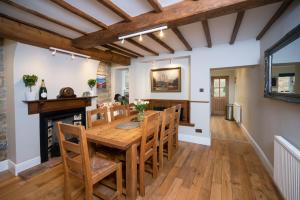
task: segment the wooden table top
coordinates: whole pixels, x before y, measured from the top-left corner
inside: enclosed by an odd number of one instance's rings
[[[87,129],[86,133],[88,140],[96,143],[115,148],[119,149],[124,150],[128,149],[133,143],[139,143],[141,139],[142,133],[142,129],[141,127],[130,129],[122,129],[116,128],[116,126],[122,123],[128,122],[135,117],[137,115],[133,115],[122,119],[116,120],[107,124]],[[146,111],[144,115],[148,115],[156,112],[158,111]]]

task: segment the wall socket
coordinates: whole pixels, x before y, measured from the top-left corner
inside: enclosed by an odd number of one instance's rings
[[[200,92],[204,92],[204,88],[200,88],[199,91]]]
[[[198,133],[202,133],[202,129],[196,129],[194,130]]]

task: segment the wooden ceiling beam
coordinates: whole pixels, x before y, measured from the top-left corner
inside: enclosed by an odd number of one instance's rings
[[[184,37],[178,28],[174,27],[173,29],[172,27],[172,30],[178,38],[184,45],[188,51],[192,51],[192,47],[190,45]]]
[[[112,51],[114,51],[118,53],[120,53],[128,57],[138,58],[139,57],[135,55],[124,51],[113,46],[109,45],[101,45],[104,47]]]
[[[237,16],[233,30],[229,44],[232,44],[230,45],[234,44],[235,41],[239,30],[241,24],[244,17],[245,11],[240,11],[242,12],[238,12],[237,15]]]
[[[257,35],[256,40],[260,40],[271,27],[280,17],[285,11],[294,0],[284,0],[280,7],[279,8],[271,18],[259,34]]]
[[[80,37],[74,40],[74,45],[81,48],[89,48],[117,41],[119,36],[134,33],[152,28],[163,25],[167,25],[171,28],[212,18],[234,13],[248,9],[266,5],[272,3],[278,2],[281,0],[211,0],[207,1],[183,1],[170,6],[164,8],[163,12],[157,13],[152,12],[137,16],[132,18],[132,21],[130,22],[119,23],[111,25],[108,30],[102,30],[90,33],[86,36]]]
[[[209,27],[208,20],[203,20],[202,22],[202,26],[204,31],[207,43],[207,47],[210,48],[212,47],[212,43],[210,31]]]
[[[12,6],[18,9],[31,14],[38,17],[46,20],[59,25],[63,27],[79,33],[84,35],[88,34],[87,33],[72,26],[55,19],[47,16],[41,13],[31,9],[25,7],[10,0],[1,0],[4,2],[11,6]]]
[[[110,45],[118,48],[124,51],[126,51],[130,53],[138,56],[139,57],[143,57],[145,56],[141,54],[131,50],[120,45],[118,45],[114,43],[110,44]]]
[[[78,9],[70,4],[63,0],[49,0],[51,1],[59,6],[80,17],[83,18],[88,21],[104,29],[107,29],[108,27],[107,25],[95,18]]]
[[[173,48],[172,48],[164,42],[154,34],[152,33],[151,33],[146,36],[148,36],[162,46],[166,49],[171,53],[174,53],[175,52]]]
[[[44,48],[54,47],[90,56],[93,59],[125,65],[129,65],[131,60],[124,56],[118,54],[106,52],[98,49],[91,49],[87,50],[79,49],[73,46],[71,40],[65,37],[62,37],[56,34],[34,27],[13,20],[4,16],[5,15],[0,15],[0,37],[6,38],[28,44]]]
[[[146,51],[154,55],[158,56],[160,54],[156,52],[143,45],[138,42],[137,42],[131,38],[130,38],[126,40],[128,42]]]
[[[148,0],[149,4],[151,5],[154,10],[154,11],[158,13],[163,11],[163,9],[159,2],[156,0]]]
[[[121,9],[115,4],[110,0],[96,0],[104,6],[111,10],[126,21],[128,21],[126,22],[132,21],[132,17],[124,11]]]

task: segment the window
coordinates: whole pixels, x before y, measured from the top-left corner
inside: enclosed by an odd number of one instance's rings
[[[213,89],[214,91],[213,90],[214,97],[226,97],[226,79],[224,78],[214,78],[213,81]]]

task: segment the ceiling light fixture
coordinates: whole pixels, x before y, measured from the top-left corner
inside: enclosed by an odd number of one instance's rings
[[[125,39],[123,38],[121,42],[121,44],[124,44],[125,43]]]
[[[118,37],[119,40],[121,40],[134,37],[139,36],[141,37],[141,35],[150,33],[164,30],[168,28],[167,26],[160,26],[162,27],[152,28],[154,29],[149,29],[144,31],[138,32],[131,34]]]
[[[83,54],[81,54],[65,50],[53,47],[50,47],[49,50],[52,51],[52,55],[55,55],[57,51],[58,52],[64,53],[66,54],[70,54],[73,60],[75,57],[76,56],[89,59],[91,57]]]
[[[142,42],[143,40],[142,35],[139,36],[139,41]]]
[[[161,38],[164,36],[163,30],[161,28],[159,35]]]
[[[75,59],[75,57],[73,53],[71,56],[72,59]]]

